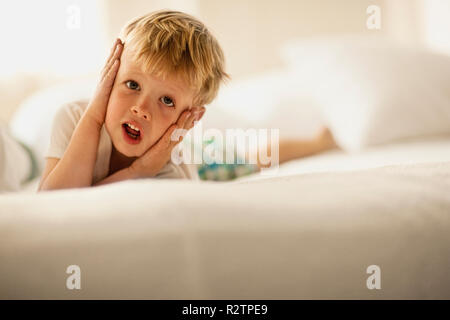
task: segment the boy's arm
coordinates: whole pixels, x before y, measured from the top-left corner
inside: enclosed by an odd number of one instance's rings
[[[43,176],[38,190],[46,190],[82,187],[91,186],[99,141],[101,129],[103,125],[109,98],[119,66],[119,58],[123,47],[119,39],[117,40],[105,67],[102,73],[102,77],[98,85],[95,93],[92,99],[77,125],[73,133],[68,146],[61,159],[56,163],[51,171],[47,173],[47,176]],[[51,163],[55,163],[54,158]]]
[[[94,184],[94,186],[97,186],[125,180],[139,178],[139,176],[133,173],[129,166],[128,167],[120,170],[109,176]]]
[[[308,140],[306,139],[298,139],[294,138],[288,139],[283,139],[279,141],[279,153],[278,158],[279,164],[292,160],[309,156],[325,151],[333,149],[338,147],[331,132],[327,127],[323,127],[317,135],[313,138]],[[259,169],[266,168],[276,164],[271,164],[271,155],[273,146],[268,144],[260,149],[258,149],[258,155],[253,155],[253,159],[257,159],[257,164]],[[262,163],[260,157],[261,155],[265,155],[270,160],[269,163]],[[247,157],[249,159],[248,154]]]
[[[47,190],[67,188],[72,188],[90,186],[92,183],[93,171],[95,163],[101,127],[91,118],[85,112],[76,127],[69,144],[62,158],[56,164],[47,177],[43,177],[42,183],[39,190]]]

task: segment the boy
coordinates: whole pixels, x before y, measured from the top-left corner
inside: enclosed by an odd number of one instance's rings
[[[55,116],[46,164],[38,190],[47,190],[91,186],[129,179],[145,177],[198,179],[197,166],[184,164],[178,166],[169,161],[172,149],[183,139],[172,141],[171,136],[175,129],[191,130],[195,122],[201,119],[205,111],[204,105],[210,103],[216,96],[221,82],[229,76],[224,72],[224,55],[218,43],[201,22],[187,14],[173,11],[160,11],[138,18],[126,25],[122,32],[123,43],[118,38],[113,47],[94,95],[89,103],[77,102],[65,105]]]
[[[124,27],[121,38],[125,41],[117,39],[101,75],[101,79],[91,101],[69,103],[60,110],[54,120],[49,150],[46,155],[47,161],[38,190],[46,190],[94,186],[129,179],[150,177],[167,178],[199,179],[199,173],[195,164],[184,164],[176,165],[170,161],[172,150],[183,138],[173,142],[172,133],[177,129],[190,130],[196,121],[201,119],[205,111],[204,106],[214,99],[222,82],[229,77],[224,71],[224,55],[217,41],[200,21],[184,13],[172,11],[159,11],[136,19]],[[317,137],[309,141],[285,140],[279,143],[279,163],[334,148],[335,144],[329,131],[325,128]],[[202,178],[207,177],[211,180],[222,180],[208,174],[208,166],[204,165],[199,170]],[[263,164],[250,165],[249,173],[260,170]],[[225,166],[236,172],[240,165]]]

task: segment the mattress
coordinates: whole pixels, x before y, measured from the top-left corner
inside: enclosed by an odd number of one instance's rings
[[[0,195],[0,227],[2,238],[0,245],[0,298],[129,299],[442,299],[450,299],[450,160],[448,156],[448,141],[444,139],[375,149],[366,154],[352,155],[334,152],[288,163],[279,168],[278,175],[251,176],[231,182],[194,182],[179,180],[135,180],[87,189],[64,190],[39,194],[29,193]],[[81,290],[66,289],[67,269],[72,264],[81,268]],[[378,266],[381,271],[381,289],[368,289],[369,266]],[[346,162],[354,159],[352,169]]]

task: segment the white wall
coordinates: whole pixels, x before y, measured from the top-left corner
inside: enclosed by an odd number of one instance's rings
[[[157,9],[168,8],[185,11],[194,15],[201,19],[212,31],[216,35],[224,50],[227,61],[228,70],[235,79],[282,65],[279,53],[279,47],[289,38],[348,33],[374,33],[366,28],[366,9],[369,4],[384,5],[382,0],[258,0],[190,0],[186,1],[176,0],[169,1],[155,0],[151,1],[145,0],[122,1],[118,0],[105,0],[104,5],[108,30],[108,38],[112,39],[119,31],[121,26],[133,17]],[[383,29],[375,32],[385,33]]]
[[[289,39],[354,33],[363,34],[377,33],[391,37],[400,42],[407,42],[426,46],[450,54],[450,38],[447,33],[450,28],[450,1],[446,0],[225,0],[39,0],[17,0],[0,3],[0,37],[2,44],[0,55],[0,120],[8,120],[17,104],[33,91],[63,78],[98,74],[108,49],[124,24],[134,17],[152,11],[165,8],[185,11],[199,17],[216,35],[224,50],[227,62],[227,70],[235,80],[280,67],[284,64],[279,54],[279,47]],[[381,30],[368,30],[366,26],[367,7],[374,4],[380,6],[382,23]],[[80,28],[68,28],[70,13],[68,9],[72,4],[80,8]],[[22,83],[23,90],[16,90],[16,83]],[[24,80],[20,80],[24,74],[32,74]]]
[[[421,35],[423,40],[426,45],[435,50],[446,54],[450,54],[450,0],[422,0],[419,10],[422,13],[423,27]]]
[[[354,33],[361,34],[382,34],[402,43],[407,43],[430,47],[450,54],[450,37],[447,32],[450,28],[450,1],[446,0],[226,0],[132,0],[128,1],[116,0],[102,0],[107,30],[107,38],[110,42],[119,31],[122,25],[135,16],[158,9],[169,8],[188,12],[200,18],[214,33],[223,47],[227,61],[228,71],[236,79],[282,66],[282,61],[279,54],[279,47],[289,39]],[[368,30],[366,26],[367,15],[366,10],[369,5],[378,5],[381,9],[381,30]]]
[[[373,4],[383,5],[382,1],[350,0],[318,0],[314,1],[304,0],[250,0],[244,1],[236,0],[220,1],[198,0],[201,16],[205,22],[214,30],[223,46],[227,57],[229,70],[234,78],[244,77],[269,69],[281,66],[282,62],[279,53],[280,46],[291,38],[300,38],[322,35],[332,35],[348,33],[361,33],[384,32],[384,30],[376,31],[369,31],[366,27],[366,9],[368,5]]]

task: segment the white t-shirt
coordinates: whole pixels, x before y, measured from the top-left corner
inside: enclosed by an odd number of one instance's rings
[[[88,101],[77,101],[64,104],[56,114],[53,120],[52,128],[49,147],[45,157],[48,158],[62,158],[63,155],[70,141],[72,135],[88,104]],[[108,176],[112,149],[112,142],[104,124],[101,131],[96,161],[93,174],[93,184]],[[197,166],[194,164],[188,164],[182,163],[178,166],[171,161],[169,161],[154,178],[167,179],[187,179],[199,181]]]

